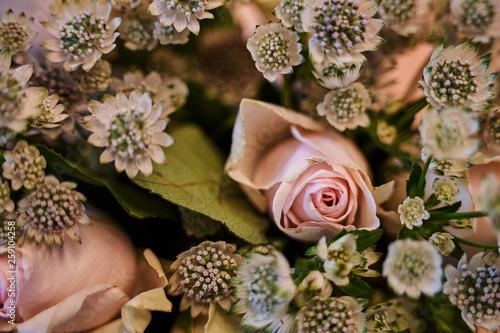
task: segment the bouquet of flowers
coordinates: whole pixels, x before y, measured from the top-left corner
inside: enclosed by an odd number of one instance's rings
[[[0,331],[31,332],[195,332],[218,333],[249,332],[297,333],[356,332],[497,332],[500,324],[500,111],[496,78],[500,65],[500,0],[109,0],[1,0],[0,11]]]

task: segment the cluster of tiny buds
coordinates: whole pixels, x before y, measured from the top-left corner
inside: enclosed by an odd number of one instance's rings
[[[381,6],[388,15],[390,20],[399,23],[403,23],[409,19],[411,15],[412,11],[415,6],[415,0],[386,0],[381,2]]]
[[[76,84],[70,84],[69,82],[65,82],[63,76],[65,72],[63,72],[59,69],[38,69],[34,72],[32,77],[28,83],[29,86],[40,86],[46,88],[48,91],[49,95],[56,94],[59,96],[59,102],[65,104],[69,103],[69,101],[75,99],[76,95],[77,88]]]
[[[395,255],[397,256],[393,263],[391,267],[392,273],[393,274],[398,277],[398,280],[408,283],[416,282],[420,280],[422,274],[428,270],[429,264],[423,259],[421,254],[417,252],[413,251],[404,251]]]
[[[436,95],[439,102],[454,105],[459,104],[463,104],[467,101],[472,99],[471,94],[475,93],[478,87],[478,82],[474,79],[477,75],[471,66],[469,61],[458,60],[447,61],[443,60],[436,64],[432,71],[430,81],[430,85]]]
[[[182,278],[181,284],[181,288],[186,297],[195,299],[195,301],[203,303],[218,302],[223,298],[228,297],[233,289],[229,280],[235,276],[234,268],[237,264],[235,259],[229,254],[213,246],[207,246],[202,246],[194,253],[185,258],[181,263],[178,270]]]
[[[346,89],[344,90],[339,90],[335,96],[332,100],[331,107],[335,120],[341,122],[348,122],[353,119],[357,118],[358,116],[364,112],[363,104],[362,99],[360,95],[357,91],[350,89]]]
[[[254,309],[256,309],[259,314],[269,314],[275,311],[276,307],[283,303],[285,301],[281,294],[277,290],[277,282],[279,277],[273,265],[265,265],[263,266],[257,265],[251,268],[253,268],[250,274],[250,282],[249,280],[250,291],[247,299],[253,304]]]
[[[116,150],[127,153],[129,158],[134,158],[150,145],[150,139],[148,133],[143,130],[144,125],[143,116],[143,111],[139,109],[123,110],[118,111],[109,129],[108,138],[111,147]]]
[[[461,20],[463,24],[467,27],[472,27],[481,30],[489,27],[493,20],[495,11],[493,6],[489,0],[465,0],[462,5],[462,15]]]
[[[363,42],[365,38],[365,27],[368,22],[365,15],[359,13],[357,4],[356,6],[352,0],[323,0],[323,6],[316,8],[314,16],[316,21],[312,26],[315,31],[313,37],[319,40],[322,47],[329,47],[333,46],[338,54],[345,52],[341,49],[350,49],[357,48],[359,43]]]
[[[191,14],[195,14],[203,12],[205,10],[205,6],[203,1],[193,0],[187,1],[179,0],[167,1],[163,0],[165,1],[167,5],[167,9],[172,10],[178,10],[184,12],[185,12],[186,17],[188,20],[191,18]]]
[[[348,309],[344,303],[339,301],[331,297],[326,298],[313,298],[310,303],[305,306],[302,310],[302,316],[299,322],[299,331],[305,333],[318,333],[341,332],[353,332],[353,326],[357,323],[352,319],[353,314],[352,310]]]
[[[300,0],[284,0],[280,5],[280,6],[284,11],[287,14],[292,15],[292,19],[294,25],[295,24],[300,21],[300,16],[301,12],[304,8],[304,2]]]
[[[289,50],[289,42],[280,32],[276,31],[267,33],[258,43],[258,53],[260,60],[261,64],[267,69],[277,71],[284,67],[288,65],[290,61]]]
[[[465,309],[468,318],[480,325],[481,321],[487,321],[493,318],[500,318],[500,269],[496,266],[487,263],[483,266],[478,267],[473,271],[467,269],[467,263],[461,266],[462,272],[459,277],[455,278],[452,282],[454,285],[450,292],[456,295],[456,305],[461,310]]]
[[[136,19],[132,19],[124,21],[122,29],[120,31],[124,34],[121,37],[127,41],[130,41],[139,45],[143,45],[147,43],[152,37],[152,31],[148,31],[148,30],[143,24],[140,20],[135,18]]]
[[[23,26],[16,22],[8,22],[0,25],[0,39],[7,47],[15,49],[24,43],[28,35]]]
[[[28,189],[33,188],[36,184],[38,182],[43,180],[45,175],[44,170],[46,166],[46,161],[35,146],[28,145],[25,141],[19,141],[11,152],[6,153],[6,160],[3,165],[3,176],[8,179],[12,180],[12,189],[17,190],[23,186]]]
[[[105,48],[104,39],[108,28],[103,19],[93,18],[91,12],[87,12],[76,16],[72,19],[66,22],[59,34],[60,40],[60,46],[64,53],[68,54],[75,60],[89,56],[94,52],[94,48]]]

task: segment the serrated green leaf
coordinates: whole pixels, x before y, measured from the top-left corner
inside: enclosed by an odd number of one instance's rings
[[[222,222],[235,235],[253,244],[266,243],[264,232],[268,225],[268,219],[258,213],[249,202],[236,183],[227,177],[223,170],[224,158],[220,152],[198,126],[193,124],[187,124],[173,129],[170,133],[176,142],[171,146],[164,149],[168,164],[160,165],[154,164],[153,174],[147,177],[142,174],[131,180],[136,184],[158,195],[171,202],[188,208]]]
[[[411,168],[409,179],[407,180],[406,189],[407,196],[411,197],[412,198],[416,196],[419,196],[420,193],[419,184],[420,177],[422,173],[422,169],[418,163],[417,162],[413,162]]]
[[[37,145],[37,147],[46,160],[48,170],[52,172],[58,177],[70,177],[74,179],[80,180],[95,186],[106,187],[130,216],[141,219],[158,217],[169,219],[176,218],[178,214],[177,207],[166,202],[156,195],[151,194],[135,185],[123,177],[119,179],[116,177],[104,176],[93,173],[82,164],[78,165],[70,162],[58,153],[43,145]]]
[[[379,240],[383,233],[383,229],[376,229],[374,230],[357,230],[356,233],[358,237],[357,236],[356,245],[356,251],[360,252],[368,248],[373,245]]]
[[[368,297],[372,295],[374,291],[372,289],[368,284],[361,279],[355,275],[351,273],[349,276],[349,284],[345,286],[340,286],[340,289],[346,293],[354,297]]]

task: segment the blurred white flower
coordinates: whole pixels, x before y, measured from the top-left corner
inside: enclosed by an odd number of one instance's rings
[[[409,229],[413,229],[414,226],[419,227],[423,224],[423,220],[427,219],[431,216],[425,209],[423,198],[417,197],[412,198],[408,197],[398,207],[398,212],[400,215],[400,220],[401,224],[405,225]]]
[[[476,54],[479,44],[468,41],[456,47],[450,46],[445,49],[442,44],[438,44],[432,53],[430,61],[424,70],[423,81],[419,81],[422,87],[428,102],[437,109],[454,107],[458,106],[470,108],[474,110],[483,108],[488,105],[487,100],[494,96],[490,91],[491,85],[497,74],[488,74],[487,71],[491,56],[487,55],[476,59]]]
[[[396,301],[381,303],[372,306],[366,310],[366,327],[369,333],[402,333],[410,331],[409,314],[400,303]]]
[[[163,131],[167,127],[168,120],[159,120],[162,110],[161,102],[153,105],[148,93],[143,93],[139,90],[134,90],[128,98],[123,92],[118,92],[116,96],[108,96],[103,103],[92,101],[87,105],[91,115],[84,118],[84,124],[93,134],[88,138],[88,142],[98,147],[106,147],[100,157],[100,163],[107,163],[115,161],[115,166],[118,172],[126,171],[128,178],[134,178],[140,170],[145,175],[150,175],[153,170],[152,160],[159,164],[167,162],[162,147],[173,145],[173,139]]]
[[[328,122],[339,131],[343,131],[347,128],[350,129],[354,129],[359,126],[362,127],[367,127],[370,121],[366,111],[372,102],[368,92],[362,83],[356,82],[346,87],[334,89],[326,94],[322,103],[318,104],[317,111],[320,116],[325,116]]]
[[[382,120],[377,123],[377,128],[376,130],[378,139],[383,143],[387,145],[389,145],[393,144],[397,136],[397,129],[395,126],[391,125],[386,122]]]
[[[159,16],[159,20],[164,27],[167,27],[173,25],[178,32],[182,32],[186,28],[196,35],[199,33],[200,25],[198,20],[215,17],[210,13],[205,11],[219,7],[223,5],[223,1],[219,0],[208,0],[204,1],[198,0],[192,0],[188,2],[180,0],[154,0],[148,8],[148,13],[151,15]]]
[[[119,33],[115,32],[121,21],[119,17],[109,20],[111,8],[111,3],[107,2],[102,4],[96,0],[69,0],[62,3],[62,12],[53,15],[53,19],[42,24],[53,37],[41,45],[51,52],[47,55],[46,59],[55,63],[63,63],[65,70],[70,71],[76,70],[80,65],[86,71],[90,70],[101,56],[108,53],[115,48],[115,41]]]
[[[431,108],[424,113],[419,128],[423,146],[427,155],[436,158],[438,161],[451,159],[466,160],[479,148],[480,141],[472,136],[478,131],[479,125],[478,120],[469,113],[457,108],[446,109],[439,112],[435,109]]]
[[[424,25],[428,25],[431,14],[429,9],[427,0],[381,0],[378,11],[382,20],[383,20],[385,24],[399,34],[405,36],[417,33]]]
[[[146,8],[141,8],[146,5],[146,1],[145,4],[137,9],[124,15],[122,22],[118,29],[120,33],[119,37],[125,41],[125,47],[133,51],[140,50],[152,51],[157,45],[158,41],[154,36],[155,22],[159,22],[155,18],[146,14]]]
[[[1,215],[4,211],[13,212],[15,207],[14,203],[10,196],[10,189],[9,185],[7,181],[3,182],[1,178],[0,181],[0,213]]]
[[[483,209],[488,213],[488,222],[492,227],[495,232],[496,230],[498,240],[500,247],[500,190],[498,180],[494,174],[490,173],[485,175],[481,181],[481,194],[478,198],[478,201]]]
[[[305,7],[305,1],[301,0],[282,0],[280,4],[274,9],[274,14],[281,22],[285,27],[290,28],[293,26],[296,31],[302,32],[303,30],[301,19],[301,15]]]
[[[111,64],[108,62],[101,59],[96,62],[96,64],[87,72],[82,71],[79,76],[79,82],[78,87],[81,92],[89,93],[89,94],[97,92],[104,92],[108,87],[111,81]]]
[[[40,155],[39,150],[34,146],[28,145],[26,141],[19,141],[12,151],[5,151],[4,156],[5,160],[2,166],[3,170],[3,177],[11,180],[12,190],[18,190],[23,186],[27,189],[31,189],[39,182],[43,181],[45,175],[44,170],[46,166],[46,161],[44,157]]]
[[[326,88],[331,89],[339,88],[348,86],[352,83],[358,79],[362,63],[344,63],[340,65],[332,62],[325,58],[321,63],[313,63],[314,69],[313,74],[320,85]]]
[[[475,41],[485,42],[489,42],[491,38],[496,38],[500,37],[500,2],[495,0],[450,0],[450,9],[452,17],[459,31],[463,32],[468,37],[473,37]]]
[[[436,232],[429,238],[429,242],[437,248],[441,254],[442,255],[446,256],[451,254],[455,248],[455,243],[454,245],[453,238],[454,238],[451,234],[442,232]]]
[[[16,222],[24,228],[25,234],[29,238],[34,238],[37,245],[43,238],[49,247],[55,242],[62,247],[64,240],[64,235],[67,234],[77,242],[81,242],[80,233],[76,223],[91,224],[90,220],[85,213],[85,208],[82,202],[86,200],[82,194],[74,190],[77,185],[71,182],[66,182],[60,183],[55,176],[51,175],[45,177],[44,183],[38,185],[35,192],[32,193],[18,202],[19,210],[20,214]]]
[[[11,55],[27,51],[32,46],[32,42],[36,35],[33,19],[27,19],[24,13],[18,14],[17,15],[10,9],[0,20],[0,50],[8,51]]]
[[[304,305],[312,298],[317,296],[322,297],[327,297],[331,295],[332,291],[332,286],[329,280],[325,276],[324,274],[319,271],[312,271],[305,277],[297,288],[297,290],[295,298],[295,302],[300,306]]]
[[[161,22],[155,20],[154,25],[153,34],[154,38],[158,40],[161,45],[176,44],[186,44],[189,40],[189,36],[190,32],[189,30],[185,30],[178,32],[175,28],[173,24],[168,26],[162,26]]]
[[[443,292],[448,295],[451,302],[461,310],[462,318],[469,326],[473,331],[478,326],[492,331],[496,331],[500,325],[500,260],[497,253],[492,252],[486,256],[483,251],[473,256],[469,263],[467,263],[467,255],[462,257],[456,268],[450,265],[447,266],[445,270],[446,282],[444,283]]]
[[[253,330],[277,328],[280,324],[280,320],[286,313],[289,303],[293,299],[296,288],[291,276],[290,267],[288,261],[282,254],[275,250],[266,254],[252,253],[245,255],[245,262],[236,267],[237,277],[233,280],[236,287],[235,295],[239,300],[234,306],[232,312],[239,314],[244,314],[241,324],[243,327],[247,327]]]
[[[113,7],[116,9],[124,11],[129,11],[141,5],[142,0],[110,0]]]
[[[325,57],[336,64],[340,65],[351,62],[361,62],[365,59],[361,52],[375,50],[377,45],[381,42],[381,38],[377,35],[383,24],[382,20],[372,18],[377,11],[377,6],[375,2],[368,0],[314,0],[307,3],[301,17],[304,31],[314,33],[309,40],[309,51],[312,58],[313,62],[321,63]]]
[[[432,187],[434,193],[439,201],[448,204],[454,204],[457,200],[455,197],[459,194],[459,190],[458,186],[453,178],[435,178],[433,182]]]
[[[389,245],[387,256],[383,264],[383,274],[387,279],[389,284],[397,294],[406,294],[413,298],[418,298],[421,293],[432,296],[441,290],[441,281],[442,271],[441,264],[442,260],[441,257],[432,245],[426,241],[417,241],[409,239],[397,240]]]
[[[304,59],[300,53],[302,46],[298,43],[299,39],[298,34],[284,27],[277,23],[270,23],[266,25],[257,27],[252,37],[247,42],[247,47],[251,54],[252,58],[255,62],[256,67],[264,76],[269,82],[274,82],[279,74],[288,74],[293,71],[292,67],[303,63]]]

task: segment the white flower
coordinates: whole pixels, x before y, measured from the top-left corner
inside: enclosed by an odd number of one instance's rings
[[[12,190],[18,190],[23,186],[27,189],[31,189],[39,182],[43,180],[45,176],[44,169],[46,166],[46,161],[44,157],[40,155],[39,150],[34,146],[28,145],[26,141],[19,141],[12,151],[6,151],[4,154],[5,161],[2,166],[3,168],[3,176],[7,179],[11,179]]]
[[[478,326],[495,332],[500,324],[500,260],[497,253],[492,252],[486,256],[482,251],[473,256],[469,263],[467,263],[467,255],[462,257],[456,268],[450,265],[445,268],[446,283],[445,281],[443,292],[448,295],[451,302],[461,310],[462,318],[469,326],[473,330]]]
[[[416,197],[412,198],[408,197],[398,207],[398,212],[400,215],[400,222],[404,225],[409,229],[413,229],[414,226],[419,227],[423,224],[423,220],[428,219],[431,215],[425,210],[424,201],[420,197]]]
[[[302,32],[303,30],[301,19],[301,15],[305,7],[305,1],[301,0],[282,0],[280,4],[274,9],[274,14],[277,18],[281,20],[284,27],[290,28],[293,26],[296,31]]]
[[[154,26],[153,34],[154,38],[158,40],[161,45],[176,44],[185,44],[189,41],[189,37],[190,31],[186,30],[179,32],[175,29],[174,25],[164,26],[158,21],[155,21]]]
[[[30,119],[30,126],[36,128],[42,129],[43,128],[55,128],[61,126],[61,122],[69,116],[68,114],[63,114],[64,109],[65,111],[65,106],[61,104],[58,104],[59,100],[59,96],[56,94],[52,94],[44,99],[39,106],[40,112],[35,116]]]
[[[318,104],[317,111],[320,116],[325,116],[328,122],[338,130],[343,132],[346,128],[353,129],[359,126],[362,127],[367,127],[369,124],[369,118],[366,113],[366,109],[372,102],[368,92],[363,84],[356,82],[344,88],[338,88],[331,91],[326,94],[322,103]]]
[[[32,46],[32,42],[36,35],[33,19],[27,19],[24,13],[16,15],[10,9],[0,20],[0,50],[7,50],[11,55],[27,51]]]
[[[428,24],[430,13],[428,6],[427,0],[383,0],[380,2],[379,11],[380,17],[385,23],[389,27],[398,33],[404,36],[417,33],[425,24]]]
[[[236,246],[232,244],[227,244],[222,241],[214,242],[206,241],[194,247],[189,250],[182,253],[177,256],[178,259],[169,267],[175,271],[169,282],[168,293],[172,295],[178,295],[183,294],[180,306],[180,311],[184,311],[191,306],[191,315],[193,318],[197,316],[201,313],[208,314],[208,306],[212,303],[217,303],[226,310],[229,310],[231,306],[231,294],[234,288],[230,280],[236,276],[235,267],[243,262],[243,258],[239,255],[234,253]]]
[[[87,72],[81,71],[79,77],[79,83],[78,87],[81,92],[87,93],[91,94],[97,92],[103,92],[107,89],[110,84],[111,80],[111,64],[108,62],[101,59],[96,62],[93,68]]]
[[[393,144],[397,136],[397,129],[395,126],[391,125],[384,121],[379,121],[377,124],[377,128],[376,130],[378,139],[383,143],[387,145],[389,145]]]
[[[317,296],[320,297],[327,297],[331,295],[332,291],[332,286],[328,279],[326,278],[324,274],[319,271],[312,271],[305,277],[297,288],[297,290],[295,298],[295,302],[300,306],[304,305],[312,298]]]
[[[449,204],[454,204],[457,200],[455,197],[459,194],[459,190],[458,186],[453,178],[435,178],[432,185],[432,189],[438,200],[444,203]]]
[[[471,156],[479,147],[480,141],[472,136],[476,133],[479,127],[478,120],[474,118],[471,114],[460,109],[446,109],[440,112],[431,108],[424,113],[419,128],[423,146],[426,154],[440,160],[454,159],[465,160]]]
[[[363,305],[362,301],[349,296],[341,297],[313,297],[305,306],[301,308],[297,316],[298,326],[299,333],[337,332],[356,333],[362,333],[364,328],[365,316],[362,310]]]
[[[240,325],[256,330],[279,326],[279,322],[286,313],[289,302],[293,299],[296,288],[291,276],[290,267],[286,258],[280,253],[274,250],[265,255],[257,253],[250,253],[245,256],[245,262],[236,268],[238,275],[233,281],[236,287],[235,296],[239,299],[232,309],[234,313],[244,314]]]
[[[140,8],[125,15],[119,28],[118,29],[120,33],[120,38],[125,41],[125,47],[133,51],[140,50],[144,50],[151,51],[156,47],[158,42],[156,38],[154,38],[153,30],[155,29],[155,22],[159,22],[149,15],[147,15],[145,9],[143,13]]]
[[[162,110],[161,102],[153,105],[148,93],[144,93],[135,89],[128,98],[124,93],[120,92],[115,96],[109,96],[103,103],[92,101],[87,105],[92,115],[85,117],[84,122],[88,130],[94,133],[88,138],[88,142],[98,147],[106,147],[100,157],[100,163],[107,163],[115,161],[115,166],[118,172],[126,171],[128,177],[134,178],[140,170],[144,175],[150,175],[153,170],[152,160],[159,164],[167,162],[162,147],[173,145],[173,139],[167,134],[163,132],[167,125],[167,120],[159,120]]]
[[[459,31],[463,32],[467,37],[474,37],[474,40],[482,42],[489,42],[491,38],[496,38],[500,37],[500,2],[495,0],[450,0],[450,9],[452,17]]]
[[[53,38],[44,43],[42,46],[51,51],[47,56],[47,60],[57,63],[64,63],[64,69],[68,71],[76,70],[80,65],[86,71],[90,70],[101,56],[108,53],[115,48],[114,42],[119,34],[115,32],[121,21],[119,17],[109,20],[111,5],[108,1],[102,4],[96,0],[69,0],[63,2],[63,9],[62,13],[53,14],[53,21],[43,22],[44,26]]]
[[[470,40],[456,47],[451,46],[445,49],[442,44],[438,44],[432,53],[430,61],[424,71],[424,81],[419,81],[423,89],[424,94],[431,105],[438,109],[446,107],[447,108],[458,106],[470,108],[474,110],[482,108],[487,105],[487,100],[495,95],[490,92],[491,84],[497,75],[487,73],[488,66],[490,61],[490,56],[488,55],[476,59],[476,54],[479,44],[474,44]]]
[[[332,62],[325,59],[320,63],[313,63],[314,69],[313,73],[319,84],[326,88],[331,89],[339,88],[348,86],[352,83],[358,79],[362,63],[345,63],[340,65]]]
[[[166,26],[174,25],[175,29],[180,32],[187,28],[196,35],[199,33],[200,26],[198,19],[214,18],[212,14],[205,11],[216,8],[222,5],[224,1],[218,0],[208,0],[204,1],[200,0],[192,0],[187,2],[180,0],[154,0],[148,8],[148,13],[151,15],[159,16],[159,20],[163,26],[168,27]]]
[[[349,280],[348,275],[354,267],[362,263],[362,257],[356,250],[356,241],[357,237],[353,234],[347,234],[339,239],[327,246],[325,237],[322,237],[318,243],[317,248],[319,257],[324,260],[324,264],[325,276],[339,286],[344,286],[349,284]]]
[[[441,278],[442,272],[441,263],[442,259],[433,246],[425,241],[418,241],[408,239],[404,240],[397,240],[389,245],[387,257],[383,264],[383,274],[387,279],[390,286],[400,295],[404,293],[413,298],[419,297],[421,293],[431,296],[441,290]]]
[[[284,27],[277,23],[270,23],[266,25],[257,27],[252,37],[247,42],[247,47],[251,54],[252,58],[255,62],[256,67],[264,76],[269,82],[274,82],[279,74],[287,74],[293,71],[292,67],[300,64],[305,60],[300,54],[302,46],[298,43],[299,39],[298,34]]]
[[[140,6],[142,0],[111,0],[111,3],[114,8],[124,11],[129,11]]]
[[[4,211],[13,212],[15,208],[15,207],[14,203],[10,196],[10,188],[8,182],[3,182],[1,178],[0,181],[0,213],[1,215]]]
[[[409,321],[410,315],[398,301],[392,302],[381,303],[372,306],[366,310],[366,327],[369,333],[401,333],[410,331],[410,325]]]
[[[361,52],[375,50],[377,45],[381,42],[381,38],[377,34],[383,24],[382,20],[372,18],[378,9],[375,2],[367,0],[314,0],[307,3],[306,7],[302,13],[302,22],[304,31],[313,33],[313,37],[309,39],[309,51],[312,58],[313,62],[321,63],[325,56],[331,61],[340,65],[351,62],[361,62],[365,59]]]
[[[429,238],[429,242],[437,248],[441,254],[446,256],[451,254],[455,248],[455,243],[454,245],[453,238],[454,238],[451,234],[447,233],[440,232],[436,232]]]
[[[10,70],[11,58],[6,52],[0,55],[0,124],[5,127],[13,131],[20,133],[25,129],[29,118],[40,112],[38,107],[48,93],[46,89],[35,87],[27,87],[27,84],[33,72],[33,65],[26,65]]]
[[[44,183],[38,185],[36,191],[24,198],[18,203],[20,215],[17,221],[20,226],[23,227],[28,238],[34,237],[37,244],[44,239],[46,243],[50,246],[55,242],[62,247],[64,240],[64,235],[67,234],[77,242],[81,242],[79,230],[76,223],[91,224],[90,220],[87,216],[82,201],[85,201],[85,197],[80,193],[73,190],[77,186],[75,183],[67,182],[60,183],[55,176],[50,175],[45,178]]]

